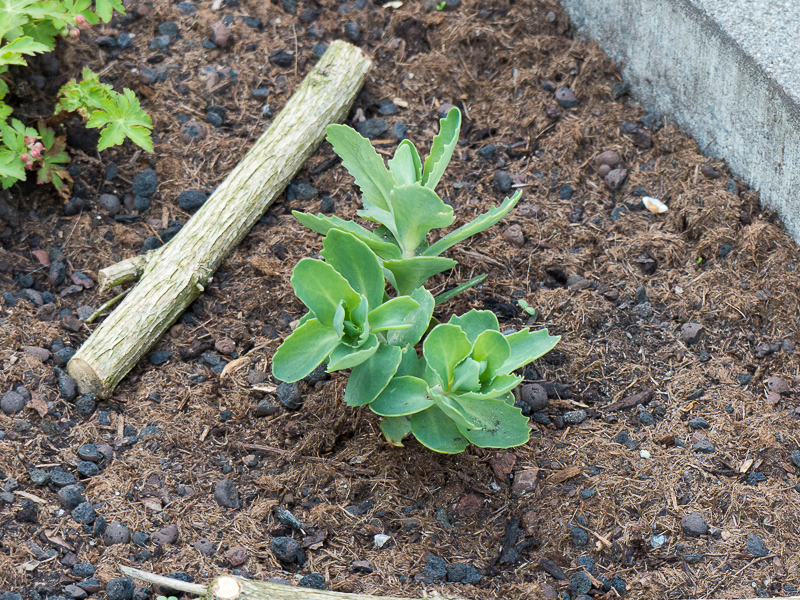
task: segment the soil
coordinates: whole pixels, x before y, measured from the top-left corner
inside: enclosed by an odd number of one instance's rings
[[[773,214],[759,208],[759,198],[671,123],[642,110],[627,93],[614,64],[593,45],[574,38],[564,11],[545,0],[449,0],[441,11],[413,0],[397,8],[319,0],[297,4],[229,0],[217,11],[204,1],[192,15],[173,2],[157,1],[129,8],[137,16],[83,33],[59,47],[60,72],[40,91],[17,72],[18,114],[31,119],[52,111],[52,89],[88,64],[115,86],[134,88],[154,122],[154,154],[126,146],[96,155],[79,125],[69,122],[74,197],[66,207],[52,189],[23,184],[10,189],[3,205],[0,291],[16,294],[16,306],[3,305],[0,321],[0,395],[24,385],[31,397],[24,412],[0,415],[0,474],[6,493],[0,501],[0,589],[34,599],[75,591],[72,564],[92,563],[101,589],[126,563],[160,574],[183,572],[199,583],[231,570],[262,580],[280,576],[293,584],[316,573],[330,590],[411,597],[440,592],[467,598],[553,598],[563,593],[645,598],[736,597],[792,594],[798,573],[798,433],[798,252]],[[317,191],[277,202],[217,272],[213,283],[153,350],[170,353],[142,360],[109,399],[85,408],[59,383],[54,358],[25,348],[78,348],[95,326],[75,321],[78,307],[97,307],[117,293],[70,289],[77,271],[96,281],[98,269],[139,252],[147,238],[191,217],[176,204],[180,191],[211,190],[225,178],[316,62],[313,46],[348,33],[376,62],[347,122],[381,116],[390,127],[374,144],[387,157],[397,144],[393,124],[407,124],[409,138],[425,150],[448,103],[462,107],[464,126],[457,152],[439,188],[456,209],[456,226],[502,200],[503,171],[526,196],[505,221],[452,250],[459,266],[433,280],[435,294],[484,272],[485,282],[437,309],[441,320],[476,307],[496,311],[504,329],[531,324],[563,337],[557,348],[527,369],[525,394],[538,399],[530,443],[504,452],[471,448],[459,456],[435,455],[412,440],[400,449],[383,442],[375,414],[343,406],[344,373],[301,387],[301,407],[290,411],[278,401],[269,358],[303,312],[288,283],[295,262],[320,250],[321,238],[295,222],[289,209],[317,212],[330,195],[336,215],[351,219],[358,207],[358,193],[325,142],[296,178]],[[34,484],[35,467],[56,476],[59,467],[79,479],[96,513],[111,522],[152,537],[108,546],[62,507],[56,484]],[[133,176],[151,167],[160,183],[148,209],[135,220],[116,220],[98,200],[100,194],[130,194]],[[79,475],[78,447],[87,443],[109,444],[98,474]],[[230,15],[232,38],[225,48],[203,48],[214,24]],[[55,314],[34,304],[20,286],[30,274],[36,291],[54,293]],[[178,23],[178,37],[163,51],[149,46],[163,21]],[[600,177],[597,155],[614,150],[628,172]],[[68,279],[53,286],[48,265],[63,253]],[[122,50],[97,43],[122,32],[133,33],[133,46]],[[204,124],[205,140],[179,136],[187,118]],[[642,207],[642,195],[660,198],[670,209],[657,215]],[[222,125],[204,122],[209,104],[226,107]],[[482,575],[476,583],[447,583],[442,564],[453,581],[476,569]],[[377,114],[383,99],[400,106],[396,115]],[[261,418],[255,408],[263,400],[279,407]],[[173,524],[179,534],[172,543],[157,533]],[[534,319],[518,307],[521,298],[537,311]],[[167,79],[155,82],[147,69],[163,70]],[[119,174],[106,181],[106,166],[114,162]],[[390,536],[384,547],[376,547],[375,534]],[[280,507],[304,523],[297,530]],[[266,102],[250,90],[269,88]]]

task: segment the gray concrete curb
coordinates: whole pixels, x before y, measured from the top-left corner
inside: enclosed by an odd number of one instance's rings
[[[620,65],[623,76],[644,108],[669,117],[691,134],[710,156],[725,159],[733,172],[753,188],[760,189],[762,204],[778,212],[794,241],[800,242],[800,103],[767,74],[768,57],[755,57],[745,52],[734,37],[694,0],[560,0],[581,35],[595,39],[604,51]]]

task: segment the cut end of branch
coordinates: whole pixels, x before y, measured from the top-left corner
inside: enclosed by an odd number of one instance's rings
[[[236,579],[230,576],[221,576],[215,581],[213,588],[213,597],[219,600],[236,600],[239,596],[241,592],[241,585]]]
[[[81,394],[89,393],[101,397],[105,397],[103,383],[94,370],[86,361],[78,357],[73,357],[68,363],[66,368],[67,372],[76,382]]]

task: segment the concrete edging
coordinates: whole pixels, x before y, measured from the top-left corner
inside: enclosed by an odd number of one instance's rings
[[[793,239],[800,243],[800,106],[710,15],[689,0],[560,0],[580,34],[596,40],[603,50],[620,65],[623,76],[644,108],[669,117],[691,134],[709,155],[726,160],[732,171],[749,185],[761,191],[762,205],[778,212]]]

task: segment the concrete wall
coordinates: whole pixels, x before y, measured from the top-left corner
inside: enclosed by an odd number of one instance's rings
[[[623,76],[644,108],[669,117],[691,134],[709,155],[725,159],[734,173],[754,188],[761,190],[762,204],[778,212],[794,240],[800,243],[800,108],[710,16],[688,0],[560,0],[580,34],[593,39],[620,65]]]

